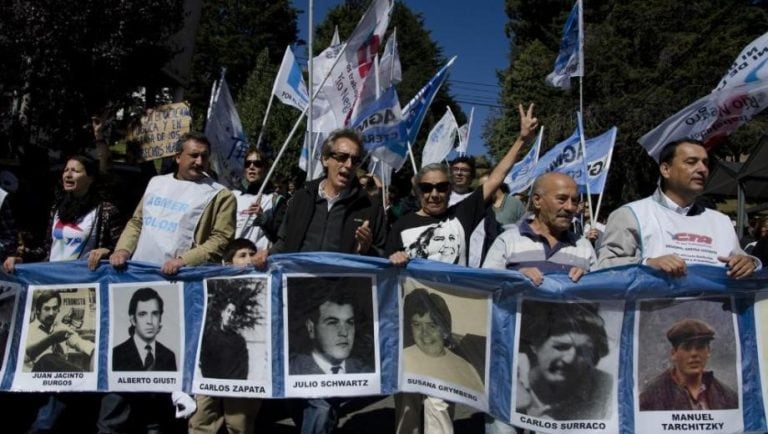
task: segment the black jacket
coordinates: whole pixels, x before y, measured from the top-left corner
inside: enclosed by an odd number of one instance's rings
[[[372,256],[383,256],[386,239],[386,231],[382,204],[372,199],[364,189],[360,188],[355,177],[349,181],[351,185],[340,201],[335,206],[344,206],[344,220],[338,225],[341,229],[339,253],[356,253],[355,230],[368,219],[373,237],[371,249],[365,254]],[[286,213],[279,231],[277,240],[270,253],[291,253],[300,251],[315,211],[315,203],[318,198],[318,191],[321,179],[317,179],[308,183],[301,189],[297,191],[288,203]]]

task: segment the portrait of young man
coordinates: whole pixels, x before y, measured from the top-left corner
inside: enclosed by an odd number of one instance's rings
[[[609,372],[618,372],[618,363],[608,369],[603,369],[598,365],[612,350],[608,333],[608,326],[602,314],[600,305],[591,303],[562,303],[523,299],[520,311],[520,328],[516,367],[515,412],[542,419],[565,420],[604,420],[615,414],[614,405],[616,377]]]
[[[289,338],[289,375],[323,375],[371,373],[375,370],[372,313],[371,279],[366,277],[318,277],[309,278],[293,277],[288,279]]]
[[[641,306],[641,317],[639,322],[640,344],[643,354],[663,362],[638,367],[639,411],[685,411],[739,409],[739,401],[736,362],[736,339],[729,299],[718,300],[692,300],[670,304],[648,302]]]
[[[184,331],[183,306],[180,283],[156,282],[144,282],[133,284],[110,284],[110,357],[108,365],[111,370],[117,373],[132,372],[154,372],[158,375],[179,375],[183,362],[183,335]]]

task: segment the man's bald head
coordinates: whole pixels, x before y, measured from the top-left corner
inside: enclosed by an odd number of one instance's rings
[[[570,228],[571,221],[577,210],[578,202],[577,184],[571,177],[565,174],[556,172],[549,172],[538,177],[533,183],[531,205],[534,216],[534,222],[546,226],[552,234],[557,236]]]

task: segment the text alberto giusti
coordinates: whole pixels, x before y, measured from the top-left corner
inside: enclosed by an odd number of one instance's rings
[[[177,379],[173,377],[154,377],[132,376],[118,376],[117,381],[118,384],[167,384],[172,385],[177,383]]]

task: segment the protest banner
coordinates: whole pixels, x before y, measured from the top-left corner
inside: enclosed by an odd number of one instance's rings
[[[191,119],[191,114],[189,106],[185,101],[156,107],[152,109],[148,109],[145,115],[141,117],[140,126],[131,134],[131,138],[140,142],[142,151],[141,157],[145,161],[152,160],[174,155],[176,142],[182,135],[190,131]]]
[[[132,262],[120,273],[105,262],[91,273],[85,261],[21,264],[14,275],[0,276],[11,297],[0,318],[18,325],[9,335],[10,343],[2,361],[5,368],[0,391],[128,391],[179,390],[223,396],[271,398],[387,395],[408,390],[461,402],[513,425],[546,433],[585,432],[611,433],[654,432],[766,432],[764,397],[768,375],[768,321],[768,272],[763,271],[748,279],[727,278],[725,267],[691,265],[685,277],[669,278],[647,267],[630,265],[589,273],[575,283],[564,273],[547,274],[539,287],[516,271],[477,269],[418,259],[411,261],[406,268],[392,267],[386,259],[330,253],[274,255],[267,271],[236,267],[208,266],[184,268],[170,283],[155,265]],[[700,407],[665,396],[663,379],[678,362],[676,342],[692,324],[704,333],[707,357],[698,359],[697,368],[711,387],[707,404]],[[134,342],[126,337],[131,313],[130,300],[138,291],[155,294],[164,301],[161,333],[155,333],[154,370],[131,370],[138,362],[126,361],[116,370],[118,352]],[[322,306],[334,305],[344,343],[326,349],[314,322]],[[55,352],[34,344],[34,333],[66,327],[70,334]],[[221,364],[222,342],[240,342],[248,356],[242,370],[229,370],[236,362]],[[317,365],[308,354],[332,352],[337,364]],[[559,353],[571,354],[555,372],[542,372]],[[79,372],[46,369],[62,365],[65,361],[80,363]],[[565,387],[570,393],[547,394],[539,387],[543,378],[553,390]],[[443,338],[427,340],[426,329]],[[323,301],[332,294],[335,302]]]

